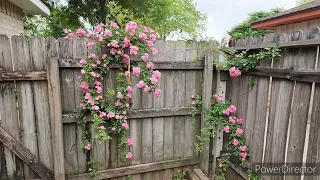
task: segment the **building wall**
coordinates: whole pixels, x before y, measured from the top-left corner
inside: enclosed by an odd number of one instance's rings
[[[289,24],[277,26],[274,30],[275,33],[278,34],[284,33],[289,34],[295,31],[298,31],[304,29],[308,29],[312,27],[319,26],[320,28],[320,18],[315,19],[309,20],[308,20],[296,23]]]
[[[0,34],[5,34],[9,36],[17,35],[21,35],[23,32],[22,14],[22,10],[13,4],[5,0],[0,0]]]

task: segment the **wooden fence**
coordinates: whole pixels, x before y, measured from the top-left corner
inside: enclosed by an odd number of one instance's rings
[[[79,78],[80,70],[79,60],[88,54],[85,39],[45,39],[41,37],[33,37],[28,40],[22,37],[14,36],[10,39],[4,35],[0,35],[0,141],[0,179],[12,178],[17,179],[35,179],[40,177],[44,179],[65,179],[88,179],[88,162],[94,159],[98,161],[98,179],[126,179],[128,175],[133,175],[133,179],[171,179],[175,170],[192,169],[199,166],[207,172],[209,167],[209,143],[206,144],[206,149],[201,155],[193,150],[200,127],[205,125],[199,112],[196,122],[193,126],[189,115],[191,103],[191,95],[197,93],[201,94],[208,99],[207,106],[216,82],[212,64],[215,55],[204,55],[201,46],[211,46],[212,44],[179,41],[155,42],[160,53],[153,59],[156,69],[160,69],[162,76],[159,84],[163,94],[158,99],[141,92],[134,86],[132,108],[129,112],[130,126],[129,134],[134,140],[134,145],[129,149],[133,154],[133,159],[128,162],[122,162],[119,157],[120,153],[117,147],[118,141],[117,136],[105,143],[100,144],[96,139],[94,143],[94,148],[88,155],[81,147],[81,140],[82,128],[78,125],[74,113],[80,102],[81,95]],[[115,76],[119,68],[115,64],[111,69],[111,73],[104,78],[103,86],[110,89],[114,89],[116,85]],[[139,79],[132,77],[133,84],[137,83]],[[201,59],[197,62],[192,62],[196,59]]]
[[[241,78],[229,79],[227,87],[227,99],[230,99],[239,109],[237,115],[245,119],[245,136],[251,153],[250,154],[251,161],[255,163],[320,163],[320,153],[319,139],[320,91],[319,49],[320,41],[320,29],[316,26],[315,28],[298,31],[291,34],[269,34],[262,37],[250,37],[232,42],[233,48],[240,51],[249,49],[254,50],[258,50],[265,47],[271,47],[279,43],[282,51],[280,58],[274,59],[269,63],[261,63],[257,71],[241,76]],[[284,179],[284,176],[267,176],[263,179]],[[252,89],[248,84],[249,78],[254,79],[256,83]],[[286,176],[287,180],[301,179],[301,176]],[[305,176],[304,179],[319,179],[319,176]]]

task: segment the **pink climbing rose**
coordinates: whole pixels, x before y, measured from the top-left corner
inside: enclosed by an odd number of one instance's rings
[[[127,145],[130,146],[134,145],[133,144],[133,138],[129,138],[127,141]]]
[[[237,136],[241,136],[243,133],[243,129],[239,128],[236,129],[236,134]]]
[[[224,132],[227,133],[231,132],[230,131],[230,127],[229,126],[225,126],[224,128]]]
[[[107,114],[107,118],[114,118],[115,116],[116,115],[112,112],[110,112]]]
[[[91,144],[87,144],[85,147],[86,150],[90,150],[91,148]]]
[[[133,70],[132,74],[138,77],[140,74],[140,67],[133,67],[132,70]]]
[[[239,145],[239,141],[236,139],[234,139],[233,142],[234,146],[238,146]]]
[[[141,55],[141,59],[146,62],[146,60],[147,62],[149,58],[149,54],[145,53],[142,57]]]
[[[160,89],[156,89],[154,92],[154,96],[157,97],[159,97],[161,93],[161,90]]]
[[[144,88],[144,92],[150,92],[151,88],[150,87],[146,85]]]
[[[240,155],[242,158],[242,160],[245,160],[248,154],[245,152],[241,152]]]
[[[244,146],[240,146],[239,149],[241,151],[246,151],[246,148],[248,147]]]
[[[231,123],[235,123],[236,121],[235,122],[235,117],[231,116],[229,116],[229,122]]]
[[[138,89],[139,88],[140,89],[144,87],[145,85],[144,81],[138,81],[140,82],[136,85]]]
[[[214,95],[217,102],[223,102],[223,98],[221,97],[217,94]]]
[[[241,76],[241,72],[238,67],[233,66],[233,67],[230,68],[229,71],[230,76],[236,78],[234,77],[238,77]]]
[[[230,114],[230,111],[227,109],[223,111],[223,114],[227,116],[231,115]]]
[[[153,63],[152,62],[148,62],[146,66],[146,67],[150,69],[154,69],[155,68]]]
[[[152,52],[153,55],[157,55],[158,51],[156,48],[151,48]]]
[[[242,125],[244,121],[242,118],[240,118],[236,120],[237,124]]]
[[[127,159],[132,159],[132,153],[130,152],[128,152],[126,156]]]

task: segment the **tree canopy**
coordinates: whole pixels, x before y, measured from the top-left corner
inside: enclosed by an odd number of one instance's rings
[[[263,35],[267,33],[274,32],[271,30],[256,30],[251,28],[251,24],[263,18],[269,17],[274,15],[278,13],[283,11],[283,9],[279,8],[274,8],[276,9],[272,9],[269,11],[261,11],[250,13],[248,18],[246,20],[239,24],[233,27],[229,32],[233,39],[242,39],[249,36],[256,36]]]
[[[296,2],[297,6],[303,5],[308,3],[311,2],[316,1],[314,0],[297,0]]]
[[[166,37],[176,35],[191,38],[197,38],[205,28],[207,17],[196,9],[196,5],[194,0],[118,0],[114,1],[102,0],[67,0],[67,5],[64,6],[59,4],[59,0],[44,0],[44,3],[48,5],[51,11],[51,16],[45,18],[25,16],[25,20],[24,20],[27,33],[31,35],[42,34],[48,36],[59,37],[63,34],[58,32],[65,28],[73,29],[84,25],[79,21],[82,19],[88,22],[92,26],[101,23],[105,23],[109,21],[113,21],[117,22],[123,20],[134,20],[151,27],[158,32],[161,38],[165,39]]]

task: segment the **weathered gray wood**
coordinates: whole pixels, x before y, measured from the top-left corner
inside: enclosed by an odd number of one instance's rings
[[[142,120],[140,119],[134,119],[130,120],[130,137],[133,138],[134,143],[130,149],[131,153],[132,151],[133,156],[130,162],[130,165],[136,165],[141,164],[141,160],[142,152],[141,153],[142,145],[142,132],[141,134],[142,126]],[[142,107],[141,98],[141,93],[145,93],[146,92],[141,92],[136,86],[137,82],[138,84],[138,79],[136,78],[132,78],[132,88],[133,86],[132,103],[133,101],[131,108],[133,110],[138,110]],[[136,180],[141,180],[141,175],[139,174],[135,175],[133,175],[133,179]]]
[[[34,71],[28,72],[24,71],[19,72],[13,71],[11,72],[0,72],[0,81],[24,81],[31,80],[29,81],[42,80],[46,80],[47,78],[46,72],[44,71]]]
[[[163,117],[180,116],[189,115],[191,108],[189,107],[179,107],[175,108],[166,108],[154,109],[134,110],[129,110],[128,113],[128,119],[137,119],[150,118]],[[78,122],[76,118],[76,115],[72,113],[66,113],[62,115],[63,123],[74,123]]]
[[[78,173],[83,173],[87,171],[87,167],[86,156],[85,150],[82,147],[82,135],[83,129],[82,125],[77,125],[77,131],[76,129],[77,139],[77,147],[76,149],[77,153],[78,169]],[[87,42],[85,39],[81,38],[75,38],[73,41],[73,58],[85,58],[87,55],[87,45],[86,47]],[[80,88],[80,82],[79,78],[82,74],[81,73],[78,69],[74,69],[73,73],[74,89],[74,93],[75,97],[74,101],[75,105],[75,108],[78,108],[81,102],[81,98],[83,97],[83,93],[81,89]]]
[[[7,132],[2,128],[0,126],[0,141],[16,155],[22,160],[33,170],[43,179],[48,179],[46,180],[52,179],[54,178],[54,174],[42,163],[27,149],[14,138]]]
[[[211,56],[206,56],[205,63],[205,68],[203,74],[203,87],[207,87],[205,88],[203,88],[202,96],[203,102],[203,104],[205,108],[209,108],[211,105],[212,82],[213,67],[212,65],[213,61],[213,57]],[[204,146],[203,152],[201,152],[200,157],[200,169],[206,174],[208,173],[209,165],[209,143],[205,143]],[[204,110],[202,110],[201,117],[201,128],[205,127],[206,125],[205,119],[204,116]]]
[[[11,134],[11,136],[19,141],[19,121],[17,115],[16,97],[14,83],[12,82],[5,82],[0,84],[0,104],[5,106],[0,109],[0,121],[2,126],[4,130]],[[6,146],[4,150],[5,155],[6,165],[8,178],[23,178],[23,164],[21,160],[16,157]],[[11,51],[11,46],[10,39],[5,35],[0,35],[0,50],[1,54],[0,59],[0,69],[7,71],[13,71]]]
[[[203,69],[203,64],[200,60],[200,62],[189,62],[169,61],[154,61],[154,66],[155,64],[156,69],[161,70],[178,70],[176,69],[183,70],[188,70],[199,69]],[[63,58],[59,59],[59,65],[60,67],[69,68],[79,68],[83,66],[79,63],[77,62],[81,59],[70,59]],[[113,68],[117,69],[120,68],[120,65],[116,64],[110,64],[109,68]],[[140,61],[135,61],[133,60],[131,65],[138,65],[136,64]]]
[[[50,113],[51,127],[52,133],[53,155],[55,179],[61,180],[65,180],[64,157],[63,134],[62,112],[61,103],[60,85],[59,78],[59,73],[58,60],[50,59],[49,59],[48,64],[48,87],[49,95]]]
[[[190,159],[184,159],[170,160],[166,161],[149,163],[126,167],[119,168],[100,171],[98,171],[98,174],[97,179],[101,179],[117,177],[130,175],[133,174],[137,174],[156,171],[161,170],[170,169],[179,167],[195,165],[196,164],[200,161],[196,158],[192,158]],[[68,179],[73,180],[71,179],[83,180],[88,178],[88,174],[81,174],[77,175],[69,176]]]
[[[38,148],[36,130],[36,119],[35,115],[34,106],[33,96],[29,95],[34,93],[32,89],[33,85],[31,81],[28,82],[24,81],[21,82],[17,82],[16,87],[17,85],[17,95],[19,115],[21,124],[20,125],[22,132],[22,144],[33,154],[38,158]],[[12,47],[13,63],[15,67],[15,70],[22,71],[28,71],[33,70],[33,60],[30,59],[29,52],[29,48],[28,41],[23,38],[25,37],[12,36]],[[24,168],[24,174],[25,178],[36,178],[38,177],[30,167],[26,166]]]
[[[152,123],[153,132],[152,130],[153,153],[152,151],[153,157],[153,162],[155,162],[162,161],[164,157],[164,124],[163,117],[156,117],[158,118],[153,118]],[[165,107],[165,104],[163,92],[162,91],[162,93],[159,98],[153,97],[153,108],[161,108]],[[161,56],[164,52],[165,48],[165,44],[158,42],[160,43],[156,44],[156,49],[157,47],[158,51],[163,52],[159,55],[156,55],[153,62],[157,62],[162,60]],[[163,178],[163,171],[157,171],[153,173],[153,179],[158,180],[162,180]],[[166,79],[160,78],[159,82],[157,84],[159,89],[163,90],[164,92],[164,88],[166,81]]]
[[[195,169],[193,170],[200,180],[209,180],[209,178],[199,169]]]

